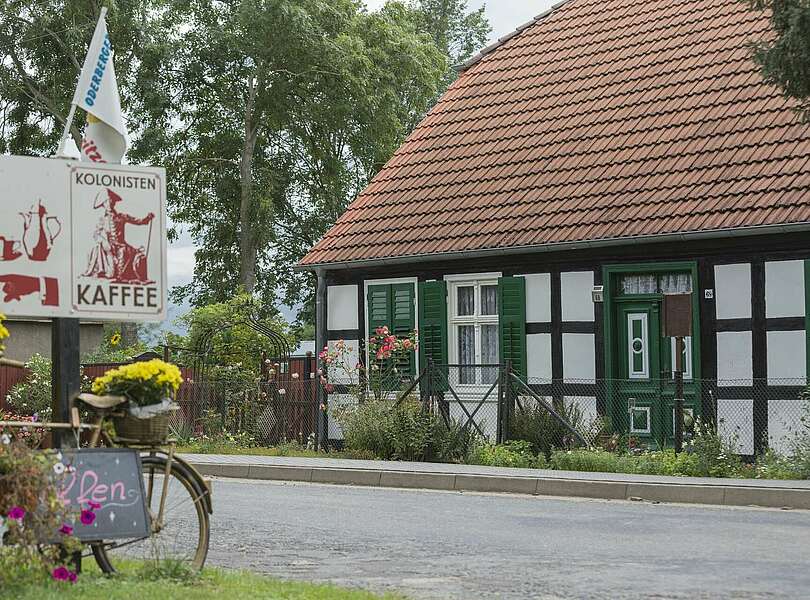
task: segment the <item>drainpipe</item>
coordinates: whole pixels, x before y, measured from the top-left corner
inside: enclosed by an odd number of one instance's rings
[[[318,355],[328,343],[327,336],[327,289],[326,276],[323,270],[316,271],[317,280],[315,306],[316,351]],[[326,407],[328,406],[328,397],[318,375],[316,387],[317,391],[317,402],[318,406],[316,424],[316,446],[327,451],[328,441],[328,427]],[[326,366],[320,359],[316,362],[318,369],[322,369],[326,375]]]

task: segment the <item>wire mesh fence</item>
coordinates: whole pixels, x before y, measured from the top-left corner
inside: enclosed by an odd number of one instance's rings
[[[513,439],[525,439],[541,450],[604,443],[610,435],[624,437],[624,443],[656,448],[674,446],[676,411],[674,380],[591,379],[585,380],[521,378],[504,365],[431,365],[414,381],[390,392],[390,398],[418,398],[449,425],[467,427],[495,444]],[[314,445],[320,409],[318,386],[322,384],[312,375],[285,374],[280,380],[246,385],[212,381],[188,381],[182,385],[177,399],[180,409],[174,416],[173,429],[179,440],[220,435],[241,436],[257,445],[268,446],[291,441]],[[700,425],[721,434],[742,455],[761,454],[767,447],[789,455],[799,436],[810,436],[810,407],[805,379],[763,379],[729,380],[689,379],[684,381],[683,405],[684,427],[687,437]],[[334,408],[363,401],[345,385],[329,386],[327,390],[331,415]],[[342,439],[341,427],[329,417],[325,437],[334,442]]]

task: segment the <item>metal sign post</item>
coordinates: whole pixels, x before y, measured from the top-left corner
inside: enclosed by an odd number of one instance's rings
[[[685,337],[691,336],[692,324],[692,306],[691,293],[680,293],[676,294],[664,294],[663,300],[664,330],[664,337],[675,337],[675,360],[674,379],[675,387],[674,410],[674,443],[676,452],[681,452],[683,448],[683,427],[684,405],[683,372],[684,368],[683,361],[683,356],[685,349]]]
[[[683,372],[684,336],[675,336],[675,353],[676,351],[674,376],[675,382],[675,412],[674,427],[675,449],[676,453],[680,453],[683,448],[683,417],[684,413]]]

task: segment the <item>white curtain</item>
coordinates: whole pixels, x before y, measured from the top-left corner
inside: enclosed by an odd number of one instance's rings
[[[661,293],[688,293],[692,291],[691,280],[691,275],[684,273],[679,274],[671,274],[661,275],[660,280]]]

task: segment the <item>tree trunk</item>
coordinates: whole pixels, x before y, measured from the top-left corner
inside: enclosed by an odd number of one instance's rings
[[[133,322],[120,322],[120,330],[121,340],[118,346],[123,348],[130,347],[138,342],[138,324]]]
[[[249,82],[248,96],[245,111],[245,136],[243,148],[240,160],[240,234],[239,238],[240,246],[240,283],[246,292],[253,293],[256,283],[257,246],[255,233],[256,229],[253,219],[252,176],[252,166],[258,131],[258,120],[254,113],[257,90],[257,83],[256,78],[250,78]]]

